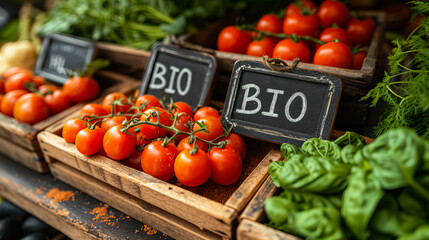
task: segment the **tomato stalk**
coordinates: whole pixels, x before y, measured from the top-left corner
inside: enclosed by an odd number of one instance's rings
[[[239,27],[242,31],[249,31],[256,32],[259,34],[270,37],[275,37],[284,39],[285,38],[289,38],[293,40],[293,41],[300,40],[307,40],[312,41],[321,45],[325,44],[327,43],[319,39],[309,36],[299,36],[295,34],[289,35],[291,34],[279,33],[274,33],[256,29],[252,27],[247,25],[244,25]]]

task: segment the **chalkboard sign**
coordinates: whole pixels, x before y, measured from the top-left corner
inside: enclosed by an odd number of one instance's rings
[[[86,65],[92,61],[95,50],[94,43],[88,40],[71,36],[60,34],[50,34],[44,38],[41,50],[36,62],[34,73],[43,77],[50,81],[62,84],[68,79],[67,72],[75,72],[81,69],[85,69]]]
[[[140,91],[140,95],[146,94],[150,94],[160,98],[166,96],[168,101],[171,97],[175,101],[183,101],[187,103],[194,109],[201,106],[207,105],[212,91],[212,84],[216,69],[216,61],[214,57],[210,55],[179,48],[174,46],[157,43],[152,49],[146,70],[142,80]]]
[[[237,61],[234,66],[222,116],[222,122],[225,128],[235,125],[234,131],[247,136],[273,142],[281,143],[286,142],[301,146],[304,141],[313,137],[325,139],[329,137],[330,132],[334,119],[342,88],[341,80],[335,76],[307,70],[295,69],[290,72],[279,72],[271,70],[259,62],[243,61]]]

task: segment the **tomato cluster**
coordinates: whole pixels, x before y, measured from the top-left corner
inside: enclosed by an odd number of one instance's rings
[[[31,71],[21,68],[16,67],[10,69],[3,74],[4,81],[0,78],[0,111],[7,116],[13,117],[19,121],[32,125],[44,120],[50,116],[58,113],[68,108],[75,103],[89,100],[97,96],[99,91],[98,83],[90,77],[74,77],[70,79],[60,89],[58,86],[46,83],[42,77],[33,75]],[[90,85],[86,86],[87,82]]]
[[[285,11],[285,18],[280,18],[273,14],[267,14],[261,17],[253,29],[241,30],[235,26],[227,26],[218,35],[217,44],[218,50],[261,57],[265,55],[286,60],[292,60],[298,57],[301,62],[305,62],[334,67],[360,69],[367,54],[366,46],[370,44],[375,27],[375,21],[369,17],[350,17],[348,7],[342,2],[334,0],[324,0],[318,8],[312,0],[299,0],[288,5]]]
[[[101,104],[91,103],[84,106],[80,112],[80,118],[71,119],[65,123],[62,132],[63,137],[66,142],[75,143],[77,150],[84,155],[91,155],[98,153],[167,182],[175,176],[184,185],[193,187],[201,185],[210,178],[218,184],[227,185],[234,183],[239,179],[242,169],[242,162],[246,153],[246,146],[244,141],[238,134],[225,132],[220,121],[220,116],[217,110],[210,106],[202,107],[194,112],[190,106],[184,102],[178,102],[172,103],[166,107],[154,95],[147,95],[128,97],[121,93],[117,92],[107,95]]]

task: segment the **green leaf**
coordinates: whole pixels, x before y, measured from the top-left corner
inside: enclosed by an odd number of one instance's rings
[[[273,183],[278,187],[280,187],[280,184],[278,179],[279,175],[279,172],[283,167],[285,163],[284,161],[277,161],[270,163],[270,165],[268,167],[268,171],[271,177]]]
[[[282,154],[285,160],[289,159],[290,158],[295,155],[300,154],[305,154],[300,148],[292,144],[288,143],[283,143],[280,148]]]
[[[348,145],[352,145],[359,149],[366,145],[366,142],[364,138],[360,135],[354,132],[348,131],[346,131],[346,133],[338,138],[334,141],[333,142],[339,146],[341,148],[343,148]]]
[[[165,32],[174,35],[182,34],[186,32],[186,20],[185,16],[179,16],[170,24],[161,24],[161,29]]]
[[[328,140],[324,140],[316,138],[310,138],[304,142],[301,148],[301,150],[308,154],[308,155],[325,157],[326,158],[330,158],[339,161],[341,160],[341,148],[336,144],[335,143]]]
[[[383,198],[384,192],[380,184],[373,174],[373,173],[358,167],[353,167],[348,186],[344,192],[342,202],[341,214],[345,220],[348,227],[357,239],[367,239],[369,232],[367,229],[368,224],[379,202]]]
[[[425,224],[418,227],[414,232],[406,234],[397,239],[399,240],[425,240],[429,239],[429,224]]]

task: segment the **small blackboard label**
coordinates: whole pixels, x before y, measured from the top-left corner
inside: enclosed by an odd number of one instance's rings
[[[48,80],[61,84],[65,83],[69,77],[67,75],[68,72],[75,72],[79,70],[85,69],[86,65],[93,60],[95,50],[94,43],[91,41],[71,36],[60,34],[50,34],[44,38],[41,50],[36,62],[34,71],[36,75],[42,76]]]
[[[334,119],[342,88],[341,80],[335,76],[307,70],[295,69],[290,72],[279,72],[271,70],[259,62],[243,61],[237,61],[234,66],[222,116],[222,122],[227,129],[234,124],[234,131],[241,134],[251,137],[279,143],[288,142],[300,146],[306,140],[313,137],[325,139],[329,137],[330,132]]]
[[[160,98],[166,96],[168,101],[171,97],[175,101],[183,101],[187,103],[194,109],[208,104],[212,90],[212,84],[216,69],[216,61],[214,57],[210,55],[179,48],[174,46],[157,43],[152,49],[148,64],[143,77],[139,95],[150,94]]]

